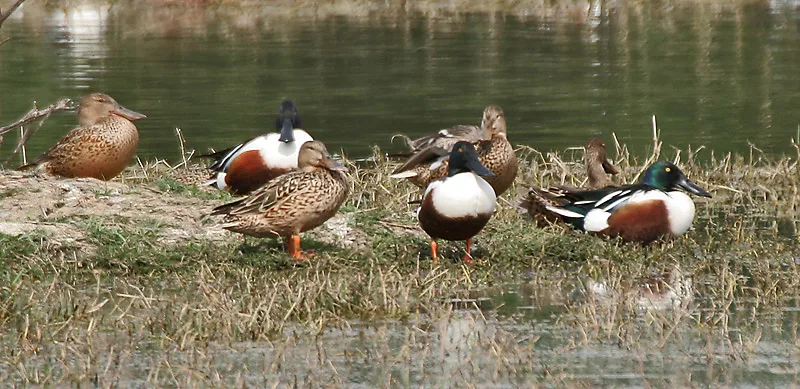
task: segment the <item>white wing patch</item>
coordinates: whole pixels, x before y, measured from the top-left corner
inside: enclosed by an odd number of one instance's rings
[[[588,212],[584,218],[584,222],[583,227],[585,231],[593,232],[597,232],[605,230],[608,226],[608,218],[612,214],[604,210],[595,208]]]

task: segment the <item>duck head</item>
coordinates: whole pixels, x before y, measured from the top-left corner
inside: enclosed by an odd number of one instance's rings
[[[604,140],[597,138],[591,138],[585,146],[585,162],[589,165],[600,165],[607,174],[618,174],[618,171],[608,159],[606,153],[606,146]]]
[[[683,172],[675,165],[667,161],[657,161],[650,166],[646,171],[641,183],[643,183],[663,191],[682,189],[689,193],[704,197],[713,197],[708,192],[698,186],[687,178]]]
[[[467,172],[473,172],[480,176],[489,177],[496,176],[480,162],[478,155],[474,146],[471,142],[461,141],[455,144],[450,154],[448,176],[451,177],[457,174]]]
[[[506,123],[503,110],[499,106],[493,105],[488,105],[484,111],[481,126],[490,136],[506,136]]]
[[[275,126],[276,124],[276,130],[280,130],[280,135],[279,142],[289,143],[294,141],[293,130],[302,126],[302,122],[295,103],[290,100],[284,100],[280,106],[279,113],[276,119]]]
[[[77,111],[79,126],[89,126],[93,124],[98,120],[112,115],[116,115],[132,121],[147,117],[142,114],[123,107],[107,94],[99,93],[92,93],[83,98]]]
[[[298,156],[298,168],[306,171],[313,170],[317,168],[322,168],[334,171],[338,171],[347,172],[348,170],[343,164],[333,159],[328,152],[325,145],[319,141],[307,141],[301,147]]]

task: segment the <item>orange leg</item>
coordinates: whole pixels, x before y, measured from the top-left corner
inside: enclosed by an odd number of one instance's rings
[[[296,260],[300,261],[304,261],[314,256],[313,254],[308,253],[304,253],[301,249],[301,241],[300,236],[295,234],[288,238],[288,252],[291,257]]]
[[[466,263],[471,263],[473,262],[473,258],[471,254],[472,238],[470,238],[466,240],[466,252],[464,256],[463,256],[461,260]]]
[[[438,264],[438,246],[435,239],[432,239],[430,245],[431,250],[431,254],[433,261],[434,264]]]

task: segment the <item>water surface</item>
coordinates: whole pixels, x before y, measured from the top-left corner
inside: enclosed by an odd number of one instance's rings
[[[769,154],[795,153],[788,141],[797,135],[800,119],[795,107],[800,98],[800,13],[795,2],[749,2],[722,5],[651,2],[647,5],[625,6],[601,2],[574,17],[553,18],[501,13],[381,13],[352,16],[287,15],[226,9],[190,10],[139,8],[86,3],[56,9],[28,3],[1,29],[2,36],[12,38],[0,50],[0,122],[7,124],[18,118],[36,101],[43,105],[63,96],[76,98],[93,91],[106,91],[128,107],[149,115],[137,124],[142,134],[140,157],[177,159],[179,150],[174,127],[183,129],[189,150],[227,147],[269,129],[279,103],[284,97],[297,100],[306,128],[332,148],[356,156],[366,156],[373,144],[386,149],[402,147],[390,143],[391,134],[404,133],[417,137],[458,123],[478,123],[485,105],[498,104],[505,108],[511,141],[545,151],[579,145],[595,134],[611,140],[612,131],[637,154],[645,155],[651,144],[651,116],[656,114],[666,146],[705,145],[720,152],[747,152],[751,142]],[[30,142],[30,154],[41,152],[76,123],[71,113],[57,113]],[[12,141],[8,137],[2,149],[5,155]]]

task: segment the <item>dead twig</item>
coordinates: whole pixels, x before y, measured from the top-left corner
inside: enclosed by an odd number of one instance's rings
[[[17,0],[6,13],[3,13],[1,9],[0,12],[0,27],[2,27],[2,25],[6,20],[16,9],[20,7],[25,0]]]
[[[54,112],[65,110],[74,110],[75,108],[71,103],[71,99],[63,98],[57,102],[43,109],[39,110],[36,106],[35,101],[33,108],[29,111],[19,120],[5,127],[0,127],[0,140],[3,135],[13,130],[18,127],[23,127],[38,119],[47,117]],[[24,132],[15,149],[9,157],[3,164],[7,164],[10,160],[25,144],[30,137],[40,128],[44,121],[43,119],[36,128],[28,129]]]

